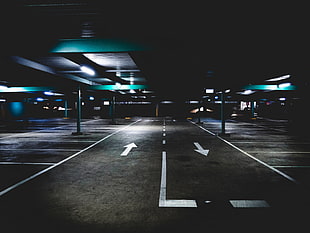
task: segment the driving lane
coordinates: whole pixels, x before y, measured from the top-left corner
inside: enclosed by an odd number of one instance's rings
[[[66,232],[70,231],[79,232],[170,232],[174,230],[180,232],[204,232],[208,230],[226,231],[231,230],[248,231],[250,226],[251,231],[269,229],[283,229],[303,227],[304,219],[301,210],[308,208],[304,201],[308,199],[300,186],[246,155],[214,135],[187,121],[175,121],[170,119],[152,118],[115,126],[114,131],[71,158],[1,197],[1,223],[3,227],[10,227],[13,232]],[[132,143],[136,146],[127,149]],[[96,130],[96,139],[100,132]],[[127,150],[126,156],[121,155]],[[91,139],[90,133],[86,138]]]

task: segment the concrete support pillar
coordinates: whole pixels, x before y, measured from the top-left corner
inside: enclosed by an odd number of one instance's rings
[[[225,135],[225,95],[223,90],[221,93],[221,135]]]
[[[81,112],[82,108],[81,93],[81,88],[82,87],[78,86],[77,95],[77,131],[72,134],[76,135],[80,135],[82,134],[81,129]]]
[[[64,100],[64,118],[67,119],[68,117],[68,101],[66,100]]]
[[[255,101],[251,101],[251,118],[254,119],[255,117]]]
[[[157,102],[155,110],[155,116],[158,117],[159,115],[159,105]]]
[[[111,101],[110,102],[110,112],[109,112],[111,120],[111,124],[115,124],[116,123],[115,120],[115,106],[116,98],[117,97],[113,96]]]

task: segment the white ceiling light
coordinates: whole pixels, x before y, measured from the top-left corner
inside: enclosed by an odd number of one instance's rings
[[[244,95],[249,95],[255,93],[255,91],[251,90],[246,90],[242,92],[237,93],[239,94]]]
[[[85,66],[81,66],[80,68],[82,72],[83,70],[83,72],[93,76],[94,74],[95,76],[95,71],[90,68]]]
[[[0,85],[0,90],[4,90],[8,89],[8,87],[4,85]]]
[[[279,88],[285,88],[291,86],[291,83],[281,83],[280,85],[279,83]]]
[[[274,82],[284,80],[290,78],[290,75],[284,75],[279,77],[273,78],[266,80],[268,82]]]
[[[211,94],[214,93],[214,89],[205,89],[205,93],[207,94]]]

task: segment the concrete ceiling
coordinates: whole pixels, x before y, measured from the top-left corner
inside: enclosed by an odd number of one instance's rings
[[[163,4],[146,2],[137,4],[114,1],[104,4],[100,1],[65,0],[57,1],[23,0],[25,1],[13,1],[6,5],[10,13],[3,16],[2,70],[5,75],[0,79],[1,84],[9,86],[64,86],[74,88],[77,83],[82,85],[135,84],[148,85],[144,92],[148,91],[162,99],[183,99],[200,98],[204,93],[205,88],[214,88],[218,90],[232,89],[240,92],[243,86],[251,84],[263,84],[266,79],[290,74],[295,85],[308,86],[309,71],[306,59],[309,53],[309,36],[306,29],[308,16],[302,6],[282,3],[277,5],[265,5],[257,3],[239,4],[234,3],[212,4],[204,2],[197,4],[182,3],[174,4]],[[50,53],[51,49],[62,39],[78,39],[89,40],[97,39],[122,40],[150,48],[143,51],[127,51],[84,53]],[[97,71],[95,76],[90,76],[80,71],[81,64],[88,65]],[[129,96],[140,94],[128,91],[124,94]]]

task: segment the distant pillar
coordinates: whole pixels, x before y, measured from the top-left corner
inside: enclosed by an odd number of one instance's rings
[[[157,102],[155,112],[155,116],[158,117],[159,115],[159,104]]]
[[[110,110],[111,124],[115,124],[116,123],[115,120],[115,106],[116,98],[117,97],[113,96],[110,104]]]
[[[68,118],[68,102],[66,99],[64,102],[64,118]]]
[[[224,135],[225,135],[225,101],[224,97],[225,99],[224,91],[222,91],[221,94],[221,134]]]
[[[78,135],[82,134],[81,129],[81,110],[82,106],[81,99],[81,88],[82,87],[78,86],[77,102],[77,130],[74,134],[73,132],[74,135]]]
[[[251,118],[254,119],[255,117],[255,102],[253,101],[251,101]]]

